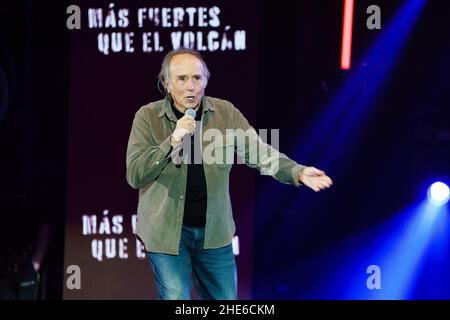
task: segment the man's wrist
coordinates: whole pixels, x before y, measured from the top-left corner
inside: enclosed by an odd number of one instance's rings
[[[182,141],[177,141],[172,135],[170,138],[170,143],[172,147],[173,148],[177,147],[181,142]]]
[[[176,147],[177,146],[182,142],[183,137],[187,134],[189,134],[189,131],[183,128],[176,128],[172,134],[170,138],[170,140],[172,147]]]
[[[171,135],[170,138],[170,142],[173,143],[179,143],[183,140],[181,139],[180,138],[173,135]]]
[[[306,166],[298,164],[292,168],[292,176],[294,183],[296,186],[300,186],[304,185],[303,181],[302,180],[303,171],[306,167]]]

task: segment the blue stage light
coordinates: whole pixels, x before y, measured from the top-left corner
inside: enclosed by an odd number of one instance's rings
[[[429,187],[428,192],[428,197],[430,201],[437,205],[443,205],[448,202],[450,194],[449,188],[445,183],[441,182],[435,182]]]

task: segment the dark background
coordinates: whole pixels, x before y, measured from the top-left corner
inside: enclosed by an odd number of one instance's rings
[[[449,6],[447,2],[434,0],[426,3],[407,40],[374,102],[369,117],[357,133],[357,139],[348,149],[344,143],[345,158],[334,159],[334,154],[328,154],[328,160],[335,165],[323,168],[335,181],[333,188],[317,196],[308,190],[300,190],[274,182],[269,177],[256,176],[253,256],[253,297],[259,299],[311,298],[319,280],[334,267],[331,259],[319,264],[314,255],[384,221],[424,195],[426,185],[437,178],[448,180],[450,153],[450,117],[448,108],[450,44],[448,40]],[[17,1],[0,5],[0,46],[1,67],[7,79],[10,103],[0,123],[0,182],[1,244],[3,252],[22,247],[33,239],[39,223],[48,222],[52,227],[51,247],[46,262],[48,273],[46,299],[62,298],[65,199],[66,187],[68,100],[68,36],[64,2]],[[316,117],[338,92],[351,73],[339,69],[343,1],[305,1],[295,3],[266,1],[260,3],[258,49],[254,56],[257,66],[257,104],[255,124],[255,128],[280,128],[280,149],[301,163],[321,166],[316,153],[300,154],[297,148]],[[387,26],[389,20],[404,1],[358,1],[355,7],[352,69],[364,62],[364,54],[381,32],[365,28],[367,5],[376,4],[382,8],[382,27]],[[228,88],[232,101],[233,83]],[[6,93],[2,88],[1,98],[6,100]]]
[[[164,54],[171,48],[170,33],[175,30],[204,31],[205,37],[210,28],[191,27],[165,28],[158,26],[147,26],[143,29],[135,28],[137,9],[149,5],[145,2],[130,2],[115,3],[116,11],[123,6],[130,9],[130,26],[125,32],[134,31],[134,53],[112,53],[105,55],[97,50],[97,35],[101,32],[112,33],[111,29],[89,29],[87,19],[82,20],[81,30],[70,32],[68,139],[65,266],[79,265],[84,279],[89,279],[82,290],[65,290],[63,299],[145,299],[156,298],[151,270],[147,259],[136,259],[135,240],[131,227],[131,215],[136,214],[137,208],[138,191],[131,188],[126,181],[125,158],[128,139],[135,114],[140,107],[163,98],[157,87],[157,77]],[[220,27],[215,29],[221,34],[226,25],[232,27],[228,34],[231,38],[234,30],[246,30],[246,50],[203,52],[212,76],[206,89],[206,95],[225,98],[233,102],[253,124],[256,117],[256,78],[258,45],[257,41],[258,13],[255,2],[248,1],[240,5],[243,10],[235,11],[236,2],[219,3],[212,1],[201,2],[184,2],[178,4],[185,8],[191,6],[211,7],[216,4],[220,9]],[[243,299],[251,298],[254,196],[254,172],[242,166],[234,166],[231,184],[236,186],[231,189],[240,253],[236,258],[239,271],[238,296]],[[127,247],[128,259],[111,258],[99,262],[92,257],[91,248],[94,239],[102,241],[105,249],[106,238],[120,238],[113,235],[81,235],[82,227],[81,215],[96,215],[99,223],[105,209],[109,210],[109,216],[124,215],[122,237],[128,237]],[[159,32],[161,45],[165,48],[164,52],[142,53],[139,37],[143,31]],[[86,19],[88,8],[108,8],[103,1],[86,1],[80,7]],[[175,6],[164,1],[153,1],[151,7],[162,7]],[[250,9],[255,15],[249,19],[246,13]],[[245,186],[239,180],[246,181]]]

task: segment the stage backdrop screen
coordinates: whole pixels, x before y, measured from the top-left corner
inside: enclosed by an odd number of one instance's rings
[[[256,119],[256,83],[258,4],[256,0],[248,1],[78,1],[80,28],[70,30],[68,151],[64,299],[156,299],[153,275],[143,247],[134,236],[137,216],[138,192],[126,183],[126,149],[134,114],[142,105],[161,99],[164,95],[157,89],[157,77],[163,56],[169,51],[181,47],[195,48],[203,54],[212,75],[205,94],[231,101],[253,124]],[[251,274],[254,197],[254,177],[257,172],[242,165],[235,165],[231,173],[230,191],[237,230],[234,246],[238,268],[238,298],[251,299]],[[68,27],[71,23],[77,8],[68,8]]]

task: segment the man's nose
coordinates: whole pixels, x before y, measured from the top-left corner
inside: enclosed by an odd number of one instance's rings
[[[188,80],[187,85],[187,90],[191,91],[195,90],[195,86],[194,81],[192,78]]]

